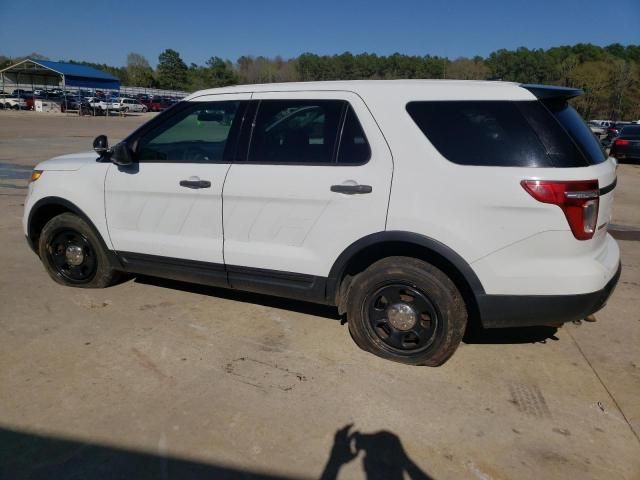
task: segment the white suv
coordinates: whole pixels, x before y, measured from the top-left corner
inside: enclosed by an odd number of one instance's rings
[[[147,123],[109,150],[105,136],[96,137],[93,152],[58,157],[39,164],[33,173],[23,219],[25,235],[55,282],[77,287],[106,287],[123,271],[335,305],[347,318],[350,332],[358,346],[382,357],[411,364],[440,365],[454,353],[469,322],[479,321],[485,327],[556,324],[586,317],[603,306],[620,276],[619,246],[607,232],[616,181],[616,162],[606,157],[581,117],[566,102],[580,90],[499,82],[445,81],[357,81],[240,86],[197,92]]]
[[[126,113],[131,112],[147,112],[147,107],[134,99],[128,98],[121,98],[119,102],[119,111]]]

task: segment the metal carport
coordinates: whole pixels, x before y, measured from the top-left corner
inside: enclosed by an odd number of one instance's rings
[[[7,80],[16,85],[58,86],[62,86],[63,91],[68,87],[95,89],[120,90],[120,80],[115,76],[94,68],[82,65],[42,60],[25,59],[0,71],[3,92]]]

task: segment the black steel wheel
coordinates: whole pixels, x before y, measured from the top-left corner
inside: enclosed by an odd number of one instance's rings
[[[439,316],[435,307],[426,294],[407,284],[394,283],[380,288],[366,299],[366,308],[369,325],[374,333],[390,348],[402,352],[418,352],[429,347],[435,336]]]
[[[442,364],[452,356],[463,337],[467,320],[466,305],[454,282],[438,268],[422,260],[408,257],[387,257],[376,262],[354,277],[346,287],[340,290],[346,295],[346,306],[349,331],[356,344],[363,349],[380,357],[407,364],[437,366]]]
[[[58,283],[74,287],[101,288],[112,284],[116,279],[118,274],[113,267],[104,243],[92,226],[76,215],[71,213],[63,213],[49,220],[41,231],[38,243],[38,251],[41,259],[49,275]]]
[[[54,234],[52,239],[48,244],[45,253],[48,257],[49,262],[53,265],[58,275],[64,278],[68,283],[85,283],[91,280],[95,274],[97,266],[96,255],[94,249],[86,237],[80,233],[76,231],[68,229],[62,229]]]

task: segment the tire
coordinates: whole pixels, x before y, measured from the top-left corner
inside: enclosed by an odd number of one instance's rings
[[[141,113],[145,113],[147,112],[147,108],[145,107],[143,107],[141,111],[143,112]]]
[[[413,365],[439,366],[448,360],[457,348],[464,334],[467,321],[467,313],[464,300],[452,280],[439,269],[428,263],[414,258],[397,256],[385,258],[374,263],[353,279],[347,290],[347,316],[349,332],[357,345],[364,350],[383,358],[402,363]]]
[[[20,110],[20,106],[17,104],[12,107],[14,110]]]
[[[126,114],[129,112],[129,108],[127,107],[126,107],[122,109],[122,111],[125,115]]]
[[[76,215],[71,213],[63,213],[53,218],[46,223],[41,233],[39,241],[39,251],[41,260],[52,279],[62,285],[85,288],[103,288],[113,284],[119,275],[112,267],[105,248],[97,233],[86,222]],[[81,263],[75,264],[81,259]]]

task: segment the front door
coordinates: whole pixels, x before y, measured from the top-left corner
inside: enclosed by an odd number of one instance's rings
[[[353,242],[371,233],[384,231],[392,176],[392,160],[390,151],[373,117],[360,97],[349,92],[254,92],[252,104],[258,106],[246,161],[234,163],[230,168],[224,188],[224,205],[225,257],[230,283],[234,285],[233,272],[258,276],[289,272],[326,277],[338,255]],[[273,272],[259,272],[256,268]]]
[[[114,248],[127,260],[133,259],[179,265],[178,259],[218,264],[223,277],[222,188],[234,152],[241,116],[251,94],[226,94],[200,97],[166,112],[145,131],[130,141],[135,160],[133,165],[124,167],[111,164],[106,178],[105,193],[106,215],[109,234]],[[204,266],[182,262],[183,265]]]

